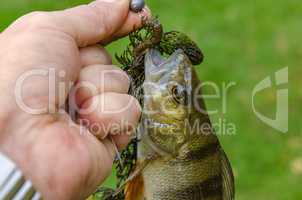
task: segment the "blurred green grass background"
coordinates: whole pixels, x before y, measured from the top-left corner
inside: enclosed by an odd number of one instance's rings
[[[146,0],[153,13],[159,16],[166,30],[177,30],[187,33],[197,42],[203,50],[205,55],[205,62],[198,67],[198,72],[202,80],[212,82],[218,85],[221,91],[223,83],[236,82],[235,86],[231,87],[227,95],[226,114],[222,109],[222,100],[209,99],[205,102],[210,110],[218,109],[218,113],[210,117],[216,123],[222,118],[236,126],[236,134],[219,136],[233,166],[236,179],[236,199],[243,200],[298,200],[302,199],[302,103],[302,2],[298,0],[279,1],[275,0],[249,0],[245,1],[235,0],[214,0],[210,1],[188,0]],[[280,133],[259,120],[253,112],[251,100],[253,89],[262,79],[287,66],[289,70],[289,132],[285,134]],[[21,15],[34,10],[48,10],[61,9],[88,2],[87,0],[1,0],[0,7],[0,31],[4,30],[7,26]],[[268,116],[274,117],[276,102],[276,87],[261,93],[256,99],[257,109]],[[116,42],[108,47],[111,53],[121,52],[125,47],[128,41],[124,39]],[[111,177],[106,184],[111,186],[115,183]],[[212,93],[212,89],[206,89],[205,93]]]

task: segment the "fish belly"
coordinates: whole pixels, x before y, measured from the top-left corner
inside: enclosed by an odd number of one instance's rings
[[[184,160],[180,159],[166,160],[164,158],[156,160],[151,163],[145,168],[143,173],[145,192],[145,199],[148,200],[222,200],[222,179],[219,158],[219,153],[217,152],[201,160]]]

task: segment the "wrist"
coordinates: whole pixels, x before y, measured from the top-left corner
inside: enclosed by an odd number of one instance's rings
[[[57,118],[51,115],[31,115],[23,113],[18,115],[9,126],[7,129],[12,130],[0,145],[0,152],[3,152],[11,158],[22,172],[27,179],[32,181],[34,188],[42,194],[44,199],[77,199],[73,197],[82,189],[80,187],[75,189],[71,187],[72,183],[70,180],[77,180],[77,178],[62,175],[63,170],[65,170],[65,163],[69,161],[69,158],[60,157],[61,149],[65,147],[65,139],[69,141],[64,127],[56,130],[49,128],[55,126],[61,127],[60,123],[57,123]],[[69,148],[76,148],[77,144],[69,146]],[[15,127],[14,131],[11,127]],[[69,181],[65,181],[67,177]],[[67,167],[66,168],[71,169],[71,167]],[[59,138],[62,136],[63,134],[63,138]]]
[[[41,195],[37,192],[35,190],[33,187],[31,182],[25,179],[22,173],[17,167],[10,159],[0,152],[0,199],[28,199],[37,200],[41,199]]]
[[[0,141],[0,152],[4,153],[14,164],[19,169],[17,173],[22,174],[22,178],[28,180],[32,181],[34,188],[43,193],[44,189],[39,181],[39,177],[43,177],[44,176],[40,169],[41,163],[36,157],[37,151],[38,142],[37,142],[39,130],[48,122],[45,121],[51,117],[47,116],[30,115],[21,111],[16,113],[12,113],[8,119],[13,118],[12,120],[7,120],[10,121],[4,125],[5,132],[3,132],[2,137]],[[26,187],[30,187],[28,183],[26,183]]]
[[[19,168],[23,170],[31,162],[29,161],[30,151],[31,151],[29,138],[31,138],[31,132],[28,127],[29,121],[28,117],[25,114],[12,112],[2,117],[5,123],[2,123],[1,130],[5,130],[1,133],[0,144],[0,151],[7,155],[10,159],[14,161]]]

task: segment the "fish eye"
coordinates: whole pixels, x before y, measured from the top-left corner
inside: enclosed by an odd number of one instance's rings
[[[173,85],[171,89],[172,97],[173,99],[176,103],[186,105],[187,103],[187,98],[188,98],[187,96],[188,94],[186,90],[183,86],[179,85]]]

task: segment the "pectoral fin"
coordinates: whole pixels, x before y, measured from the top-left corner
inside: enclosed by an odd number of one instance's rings
[[[134,179],[130,181],[126,184],[124,192],[125,192],[125,200],[144,200],[144,182],[143,178],[141,174],[140,174],[134,178]]]
[[[148,164],[154,157],[155,156],[150,156],[146,159],[137,163],[136,169],[134,171],[129,177],[125,184],[125,191],[124,189],[125,195],[125,200],[144,200],[144,182],[142,174],[142,172],[144,169]]]
[[[142,172],[144,169],[149,163],[149,162],[153,160],[157,155],[153,154],[155,155],[151,155],[147,156],[147,158],[139,162],[140,161],[137,162],[135,170],[133,171],[123,185],[121,185],[119,189],[115,192],[114,196],[118,194],[124,190],[125,196],[125,200],[144,200],[144,183],[142,175]]]

